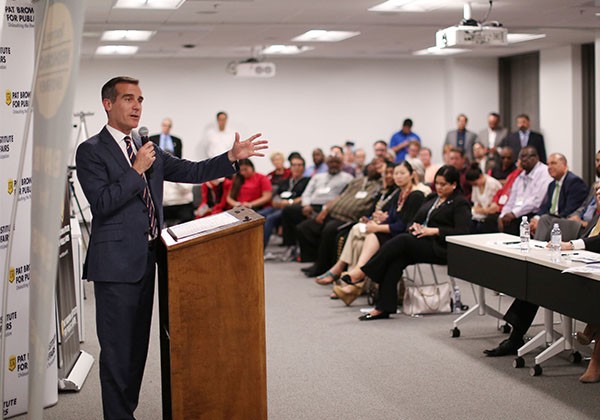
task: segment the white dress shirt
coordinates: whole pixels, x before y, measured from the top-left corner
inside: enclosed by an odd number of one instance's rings
[[[521,172],[515,181],[511,189],[510,196],[501,213],[500,217],[512,212],[518,218],[524,215],[539,212],[547,191],[549,185],[553,179],[548,173],[547,166],[543,163],[539,161],[529,173]]]

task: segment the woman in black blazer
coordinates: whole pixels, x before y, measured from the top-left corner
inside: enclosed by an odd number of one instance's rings
[[[435,185],[437,193],[431,195],[419,210],[407,233],[400,234],[385,243],[377,253],[361,268],[363,272],[379,285],[379,299],[372,311],[360,317],[363,321],[389,318],[390,313],[396,313],[398,299],[397,292],[397,284],[402,275],[403,271],[408,265],[419,263],[447,264],[446,235],[468,234],[470,225],[471,209],[470,203],[464,198],[460,189],[460,175],[454,167],[445,165],[438,170],[435,177]],[[354,282],[352,278],[345,279]]]

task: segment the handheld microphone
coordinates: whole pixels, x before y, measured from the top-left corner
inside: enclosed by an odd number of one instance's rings
[[[143,126],[138,129],[138,133],[140,136],[142,145],[145,145],[149,140],[149,131],[147,127]],[[151,175],[153,170],[152,165],[150,168],[145,171],[146,175],[149,176]]]

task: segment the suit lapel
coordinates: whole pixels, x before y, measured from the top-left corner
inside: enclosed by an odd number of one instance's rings
[[[100,133],[100,139],[114,159],[123,169],[129,169],[130,165],[118,144],[116,142],[112,135],[108,131],[105,126]]]

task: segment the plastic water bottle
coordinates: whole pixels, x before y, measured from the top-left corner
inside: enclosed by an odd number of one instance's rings
[[[523,216],[520,225],[520,248],[521,252],[528,252],[529,250],[530,228],[529,222],[528,221],[527,216]]]
[[[551,251],[551,261],[557,263],[561,261],[561,245],[562,237],[560,228],[558,224],[559,223],[555,223],[551,232],[551,241],[550,245]]]
[[[458,286],[454,286],[454,312],[456,313],[460,313],[462,309],[461,295],[460,290]]]

